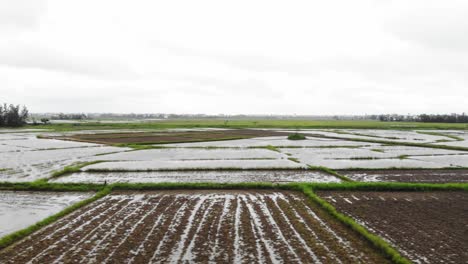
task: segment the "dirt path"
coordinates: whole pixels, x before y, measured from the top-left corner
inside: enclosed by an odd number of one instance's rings
[[[351,231],[332,219],[325,213],[310,204],[301,193],[273,191],[166,191],[137,193],[125,192],[115,193],[104,198],[35,233],[26,239],[1,252],[0,258],[8,263],[54,263],[65,262],[106,263],[205,262],[228,263],[274,263],[287,261],[289,263],[386,263],[384,259]]]

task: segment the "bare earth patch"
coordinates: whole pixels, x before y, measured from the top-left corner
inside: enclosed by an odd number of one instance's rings
[[[79,210],[32,235],[0,253],[0,258],[8,263],[23,263],[29,261],[33,263],[142,263],[183,262],[250,263],[256,262],[267,263],[287,262],[292,263],[386,263],[387,261],[354,233],[333,219],[314,205],[310,204],[302,193],[286,191],[251,191],[247,190],[235,191],[198,191],[119,192],[114,193]]]
[[[288,133],[265,130],[241,129],[235,129],[231,130],[195,131],[171,132],[147,132],[125,133],[108,133],[86,134],[78,134],[67,136],[61,136],[51,137],[51,138],[104,144],[130,143],[137,144],[157,144],[172,143],[193,142],[210,141],[234,139],[252,138],[257,137],[286,136],[289,134]]]
[[[321,191],[317,193],[336,207],[340,211],[354,218],[364,225],[396,246],[404,256],[417,263],[468,263],[468,258],[468,227],[467,223],[468,215],[468,194],[464,192],[372,192],[350,191]]]
[[[468,170],[461,170],[455,169],[457,170],[359,170],[342,170],[340,173],[356,181],[375,182],[410,182],[433,183],[468,182]]]

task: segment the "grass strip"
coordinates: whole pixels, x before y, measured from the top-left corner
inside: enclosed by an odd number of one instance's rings
[[[288,160],[292,161],[296,163],[300,163],[299,159],[292,157],[288,157]]]
[[[80,163],[73,165],[67,166],[60,170],[52,173],[51,178],[57,178],[67,174],[70,174],[75,172],[79,172],[83,167],[99,163],[103,162],[105,161],[89,161],[91,162],[86,162]]]
[[[307,165],[309,169],[322,171],[328,174],[330,174],[340,179],[345,182],[354,182],[351,179],[339,173],[338,172],[326,167],[320,166],[315,166]]]
[[[388,243],[380,237],[371,233],[364,227],[359,224],[351,218],[337,211],[336,208],[316,195],[312,190],[308,188],[304,188],[303,193],[311,200],[317,204],[328,213],[340,222],[347,226],[364,238],[375,248],[379,250],[384,256],[390,259],[393,263],[400,264],[410,264],[411,262],[403,256],[395,249]]]
[[[40,221],[28,227],[12,233],[0,238],[0,249],[3,249],[22,239],[43,227],[44,227],[71,213],[72,212],[101,198],[110,193],[111,188],[105,188],[100,191],[90,198],[79,202],[72,205],[59,212]]]
[[[27,191],[55,191],[59,192],[76,191],[101,191],[106,188],[122,190],[132,190],[145,189],[149,190],[170,189],[201,189],[205,188],[212,189],[234,189],[239,188],[244,189],[248,188],[252,189],[259,188],[289,189],[300,190],[304,187],[310,188],[314,190],[345,190],[368,191],[468,191],[468,183],[445,183],[441,184],[429,183],[409,183],[387,182],[377,182],[373,183],[365,182],[320,183],[275,183],[261,182],[227,183],[215,183],[211,182],[197,183],[115,183],[107,185],[99,184],[75,183],[50,183],[43,180],[32,182],[24,182],[18,183],[4,182],[0,182],[0,190]]]

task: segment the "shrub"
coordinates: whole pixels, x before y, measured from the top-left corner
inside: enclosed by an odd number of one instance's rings
[[[288,136],[288,139],[291,140],[305,140],[306,138],[305,136],[301,134],[295,133],[296,134],[292,134]]]

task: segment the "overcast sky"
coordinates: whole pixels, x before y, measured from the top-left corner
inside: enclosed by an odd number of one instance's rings
[[[100,112],[244,114],[331,114],[468,112],[468,0],[403,0],[399,1],[383,0],[274,1],[240,0],[232,1],[212,0],[183,1],[51,0],[0,0],[0,102],[24,104],[33,112]]]

